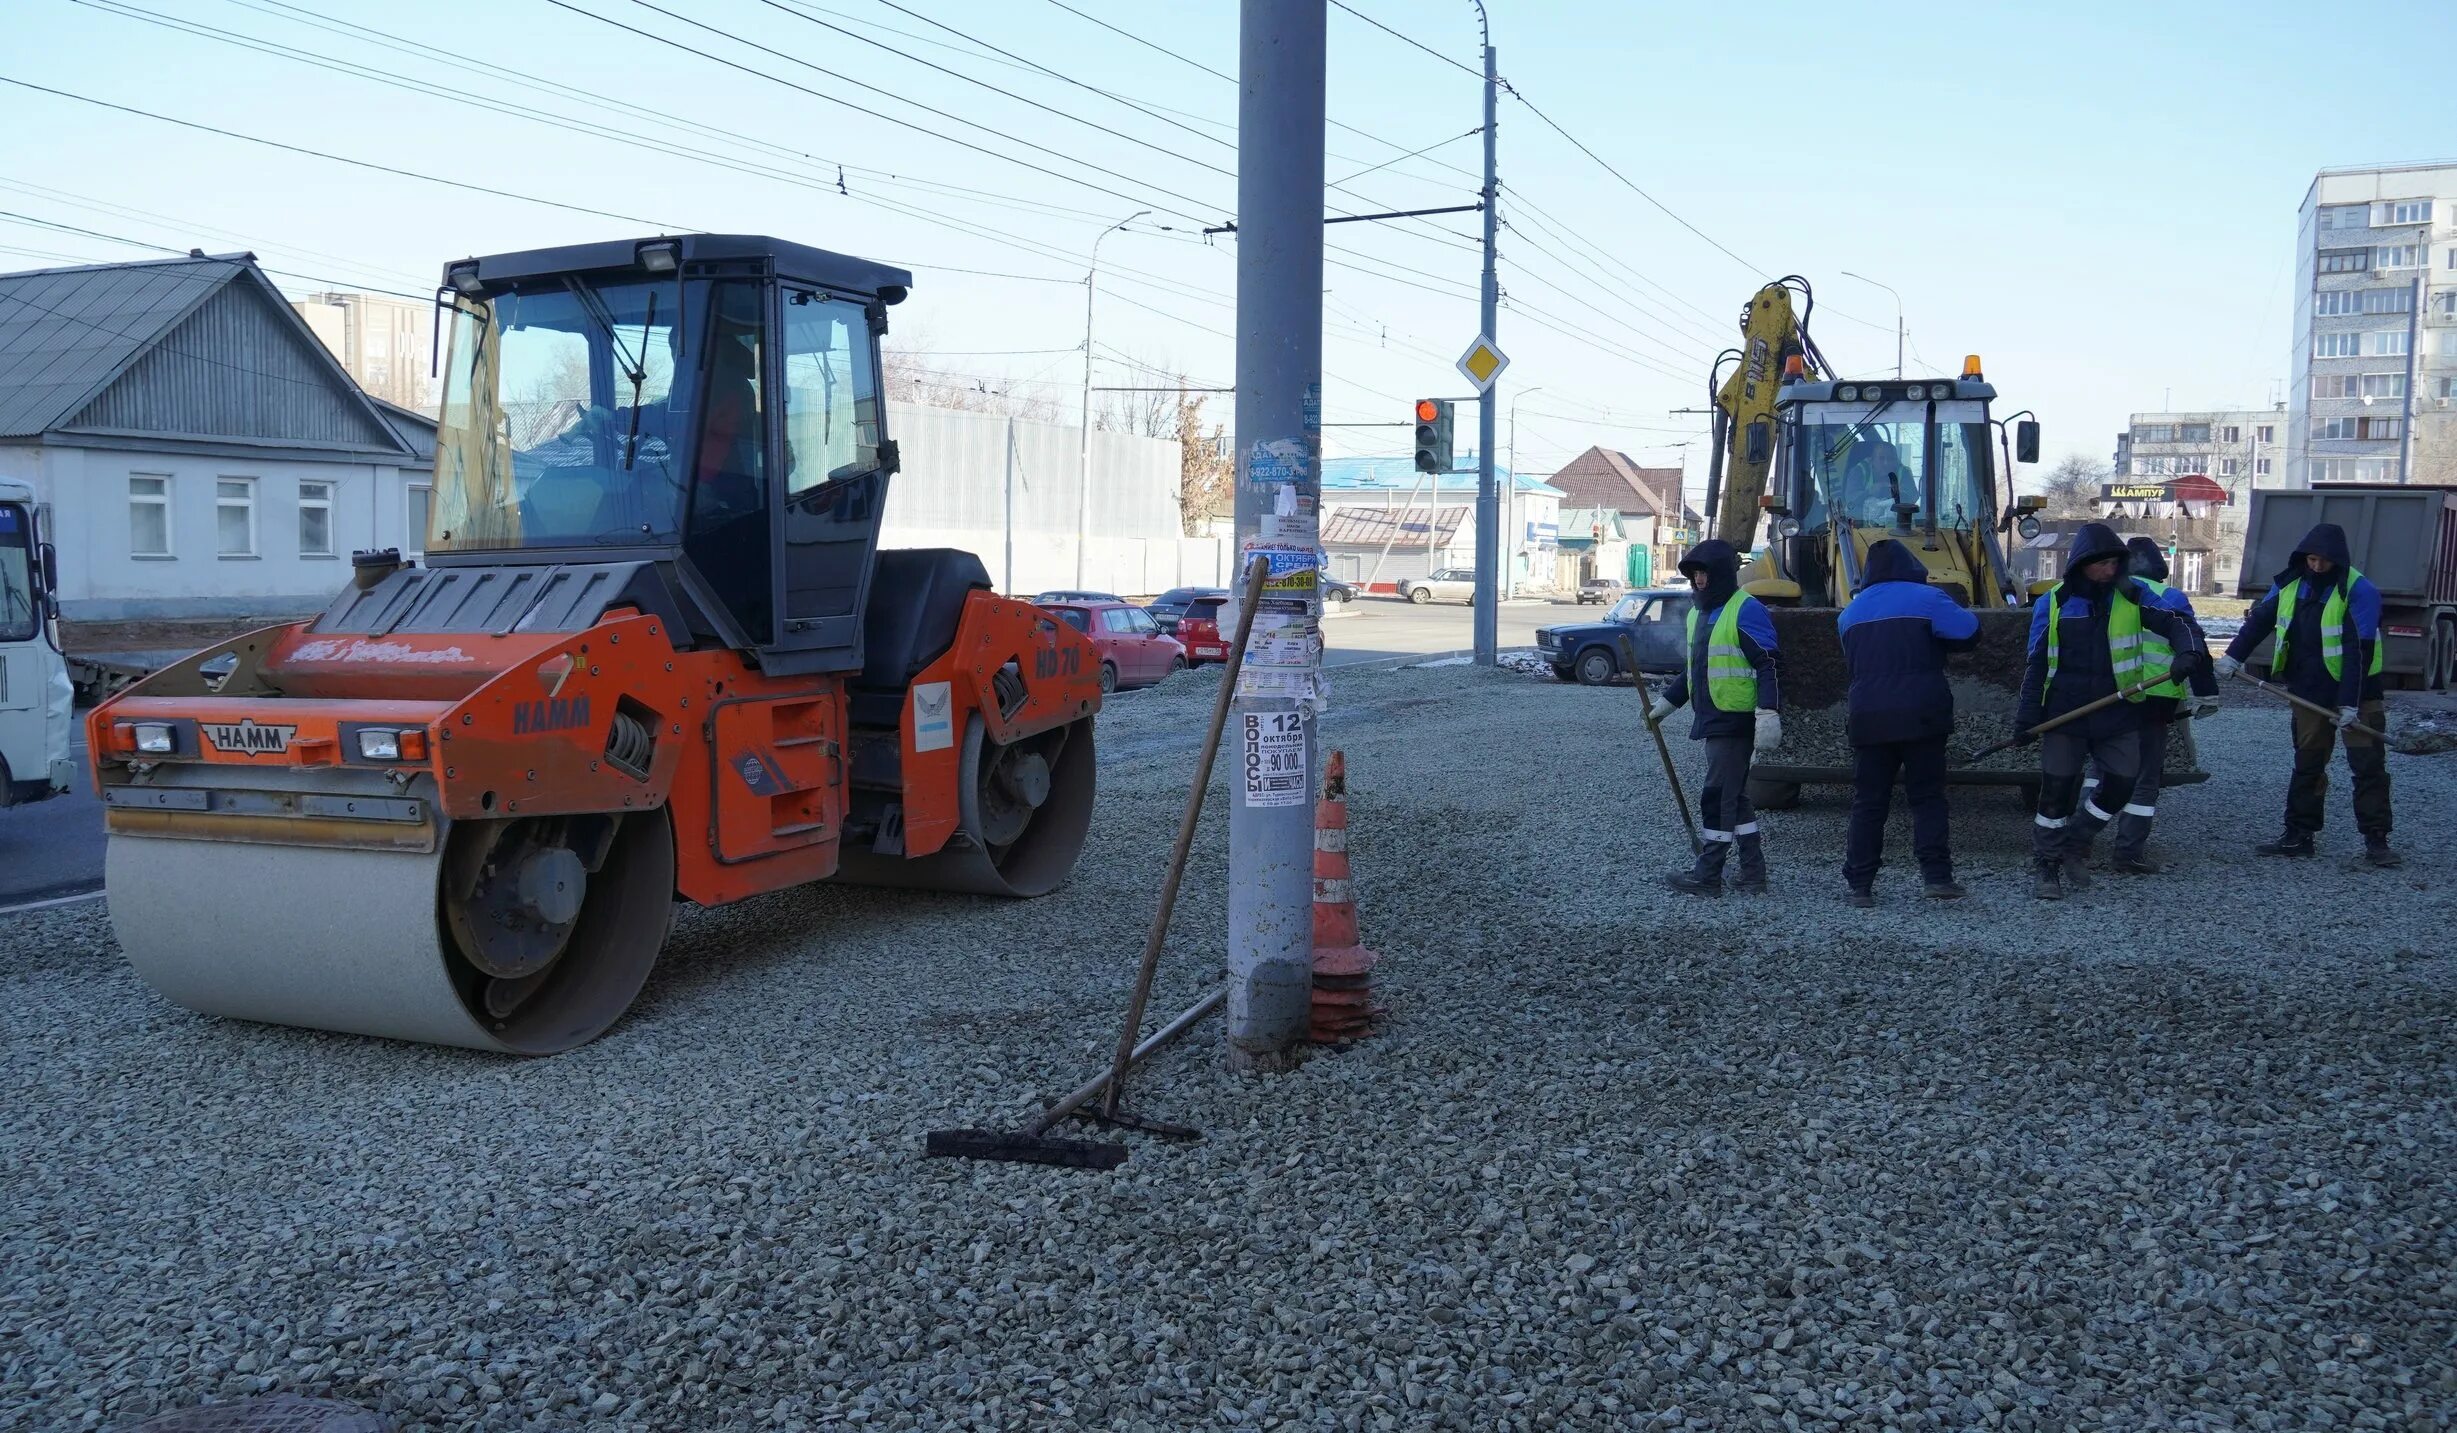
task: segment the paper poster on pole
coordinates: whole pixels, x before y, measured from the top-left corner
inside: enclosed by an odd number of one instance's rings
[[[1244,713],[1242,740],[1244,804],[1249,807],[1286,807],[1306,804],[1311,796],[1307,774],[1304,717],[1296,712]]]

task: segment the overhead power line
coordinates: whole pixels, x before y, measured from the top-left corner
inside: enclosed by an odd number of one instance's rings
[[[1700,239],[1753,273],[1764,274],[1764,270],[1742,257],[1660,201],[1555,121],[1514,86],[1505,80],[1501,86],[1537,118],[1626,187]]]
[[[0,210],[0,219],[31,226],[143,248],[183,257],[189,256],[190,250],[53,221],[11,211]],[[329,288],[379,293],[420,301],[432,301],[434,292],[413,292],[377,287],[354,281],[275,268],[259,262],[257,266],[265,272],[325,285]]]
[[[1445,54],[1359,10],[1342,0],[1329,0],[1332,5],[1371,26],[1443,63],[1460,70],[1481,81],[1484,77],[1481,71]]]
[[[683,227],[656,220],[499,189],[300,146],[104,100],[90,96],[0,75],[0,83],[184,128],[363,169],[455,189],[543,205],[572,212],[646,226],[657,232],[689,232]]]

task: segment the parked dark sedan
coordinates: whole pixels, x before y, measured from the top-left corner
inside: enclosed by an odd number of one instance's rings
[[[1163,632],[1174,633],[1177,624],[1184,616],[1188,607],[1201,598],[1227,596],[1226,589],[1214,587],[1178,587],[1163,593],[1146,605],[1145,609]]]
[[[1689,588],[1640,590],[1627,593],[1600,621],[1540,629],[1536,634],[1538,648],[1561,680],[1591,685],[1607,684],[1625,672],[1621,643],[1625,637],[1634,646],[1639,670],[1648,674],[1673,674],[1680,669],[1684,656],[1686,618],[1695,601]]]

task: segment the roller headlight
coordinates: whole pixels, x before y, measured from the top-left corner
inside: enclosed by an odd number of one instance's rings
[[[154,755],[169,755],[174,753],[176,748],[172,727],[166,724],[154,723],[139,723],[134,726],[135,749],[141,754]]]
[[[400,759],[400,733],[392,730],[370,728],[361,730],[358,735],[361,758],[377,761],[396,761]]]

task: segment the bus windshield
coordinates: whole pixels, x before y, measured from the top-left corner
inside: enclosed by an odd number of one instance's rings
[[[1796,419],[1794,461],[1804,489],[1803,530],[1823,531],[1837,518],[1855,527],[1891,528],[1905,516],[1909,527],[1924,527],[1932,514],[1939,527],[1966,531],[1989,522],[1988,426],[1984,404],[1974,399],[1934,402],[1803,404]],[[1935,472],[1929,472],[1928,422],[1933,409],[1936,425]]]
[[[0,642],[26,641],[38,634],[41,608],[34,583],[34,560],[30,514],[24,506],[14,503],[0,503]]]
[[[428,551],[662,543],[677,539],[683,521],[696,357],[692,337],[706,320],[706,283],[638,280],[602,283],[569,276],[456,304],[441,412]]]

